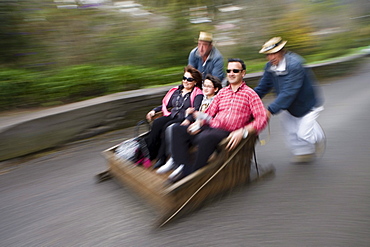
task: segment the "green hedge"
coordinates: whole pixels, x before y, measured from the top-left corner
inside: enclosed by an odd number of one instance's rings
[[[86,65],[68,67],[62,70],[52,72],[48,71],[41,71],[0,68],[0,111],[22,108],[45,106],[51,106],[74,102],[118,92],[173,83],[180,83],[183,72],[183,67],[174,67],[161,69],[155,68],[148,68],[133,66],[108,66]],[[247,61],[247,72],[251,73],[262,70],[266,61],[259,60]],[[335,66],[333,68],[329,67],[322,70],[318,68],[317,75],[320,78],[335,76],[339,76],[338,71]],[[347,62],[352,65],[346,64],[342,71],[348,71],[352,66],[353,62]],[[352,53],[358,53],[360,48],[352,50]],[[320,60],[318,55],[315,59]]]
[[[17,70],[0,70],[0,109],[13,109],[11,108],[31,106],[39,104],[33,100],[37,98],[38,94],[35,90],[36,89],[35,85],[37,84],[37,78],[35,78],[33,73],[28,73],[27,71]]]
[[[129,66],[105,67],[90,65],[70,67],[58,72],[37,72],[25,70],[18,70],[0,69],[0,110],[8,110],[18,108],[22,108],[40,106],[48,106],[74,102],[112,93],[171,83],[180,82],[183,71],[183,67],[167,68],[165,69],[141,68]]]

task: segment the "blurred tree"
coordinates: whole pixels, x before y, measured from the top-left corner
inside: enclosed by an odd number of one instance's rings
[[[239,57],[245,60],[249,69],[258,67],[264,64],[264,57],[257,52],[265,41],[273,36],[281,36],[289,41],[288,48],[316,61],[342,55],[352,48],[368,45],[370,40],[370,0],[192,0],[188,1],[176,0],[151,1],[143,0],[134,1],[143,4],[141,10],[149,11],[147,15],[133,15],[134,10],[123,11],[113,2],[107,1],[105,8],[93,7],[77,3],[72,6],[64,1],[36,0],[9,0],[0,2],[0,64],[2,68],[0,81],[1,97],[4,101],[0,102],[1,107],[35,105],[41,102],[68,102],[98,95],[136,88],[146,85],[155,85],[174,82],[181,77],[182,66],[186,65],[189,52],[195,46],[199,31],[213,31],[216,45],[225,57]],[[205,12],[213,21],[209,23],[191,24],[191,18],[199,16],[191,11],[196,9]],[[10,70],[9,67],[26,68],[26,70]]]
[[[298,6],[294,7],[291,5],[289,5],[290,11],[286,11],[283,16],[282,16],[269,26],[271,27],[270,31],[272,35],[270,36],[280,36],[284,39],[289,41],[287,47],[292,50],[303,55],[307,55],[312,53],[316,47],[316,41],[312,33],[314,29],[310,20],[307,10],[304,6]]]
[[[21,25],[24,19],[24,14],[21,10],[20,5],[17,1],[1,1],[0,4],[0,63],[4,65],[14,64],[18,63],[21,59],[21,55],[22,51],[27,44],[27,40],[24,33],[22,32]]]

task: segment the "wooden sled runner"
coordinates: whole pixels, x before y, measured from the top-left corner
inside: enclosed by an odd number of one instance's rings
[[[257,136],[249,136],[238,145],[234,150],[228,152],[224,149],[227,143],[226,139],[219,144],[218,151],[213,154],[208,161],[208,165],[198,170],[174,184],[168,184],[167,179],[170,172],[166,174],[158,174],[151,168],[145,168],[141,166],[137,166],[130,161],[122,159],[116,156],[115,151],[118,145],[112,147],[102,152],[108,162],[108,170],[97,175],[98,180],[102,181],[108,178],[112,177],[120,181],[122,184],[127,185],[156,208],[160,215],[157,222],[158,226],[162,226],[174,219],[177,216],[186,214],[198,208],[208,201],[216,196],[221,195],[240,185],[254,181],[266,175],[274,172],[274,168],[272,165],[264,167],[255,164],[251,166]]]

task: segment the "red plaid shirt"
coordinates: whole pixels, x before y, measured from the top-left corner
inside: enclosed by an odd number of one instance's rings
[[[267,116],[265,108],[261,100],[254,90],[249,87],[243,82],[236,92],[232,92],[231,85],[220,90],[210,105],[205,112],[212,117],[209,124],[213,128],[219,128],[230,132],[251,124],[256,129],[257,133],[264,129],[267,123]]]

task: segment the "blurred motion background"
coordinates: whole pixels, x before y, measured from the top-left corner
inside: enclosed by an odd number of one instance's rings
[[[214,33],[215,43],[225,58],[238,57],[246,61],[248,73],[262,71],[266,58],[258,52],[264,42],[274,36],[280,36],[289,41],[286,48],[300,54],[310,63],[319,62],[354,53],[370,44],[370,1],[366,0],[240,0],[236,1],[216,0],[191,0],[183,1],[169,0],[153,1],[145,0],[129,1],[83,0],[1,0],[0,15],[0,111],[37,107],[46,107],[68,103],[117,92],[145,87],[179,82],[190,51],[195,45],[200,30]]]

